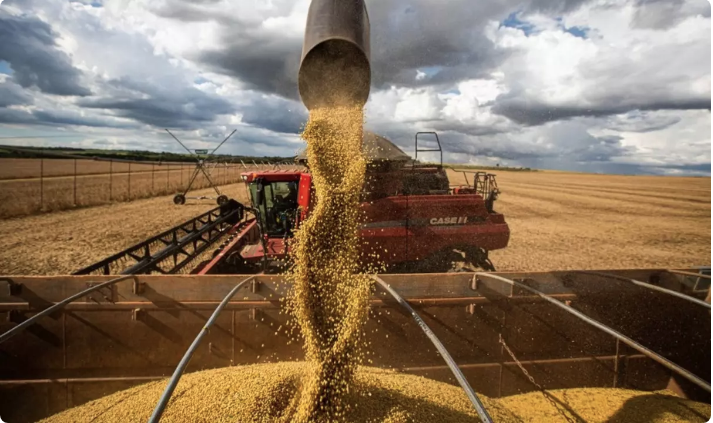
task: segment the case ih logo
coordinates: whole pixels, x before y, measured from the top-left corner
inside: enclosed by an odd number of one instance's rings
[[[461,217],[454,217],[438,218],[434,218],[430,219],[430,225],[461,225],[466,224],[468,220],[468,216],[463,216]]]

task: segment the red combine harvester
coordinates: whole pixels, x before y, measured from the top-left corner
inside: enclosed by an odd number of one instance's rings
[[[488,257],[488,251],[505,248],[508,244],[510,232],[503,215],[492,208],[499,192],[494,175],[478,172],[472,185],[451,188],[443,166],[419,164],[385,138],[366,131],[364,138],[364,150],[370,163],[363,192],[361,205],[365,218],[360,231],[365,266],[375,264],[374,254],[389,272],[410,273],[467,271],[480,269],[492,271],[496,270]],[[81,270],[77,274],[98,273],[173,273],[180,271],[201,274],[277,273],[289,259],[290,240],[302,221],[308,218],[315,201],[310,172],[306,167],[302,170],[279,170],[247,172],[242,175],[252,203],[248,207],[233,200],[214,210],[214,216],[183,224],[98,263]],[[438,146],[436,150],[418,150],[419,132],[416,136],[416,151],[442,151],[437,134],[431,132]],[[201,260],[213,245],[218,243],[210,260]],[[161,250],[150,251],[159,238]],[[297,162],[307,166],[306,158],[298,156]],[[116,263],[125,263],[119,269]]]

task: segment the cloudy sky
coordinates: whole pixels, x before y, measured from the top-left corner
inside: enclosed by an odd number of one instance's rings
[[[367,128],[389,138],[412,154],[414,132],[438,130],[447,161],[600,172],[711,175],[711,5],[705,0],[529,0],[366,0],[371,22],[372,56],[372,89],[367,108]],[[43,145],[181,151],[163,128],[170,128],[193,149],[215,145],[234,129],[238,131],[220,152],[249,155],[291,155],[303,147],[298,131],[308,115],[298,96],[296,78],[309,0],[4,0],[0,6],[0,144]]]

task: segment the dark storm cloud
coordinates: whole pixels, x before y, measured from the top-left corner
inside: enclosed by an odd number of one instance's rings
[[[437,131],[446,131],[448,130],[472,136],[481,136],[502,133],[511,131],[514,128],[510,127],[505,128],[492,125],[479,125],[474,123],[459,121],[451,122],[453,121],[439,121],[431,123],[430,127]]]
[[[234,106],[224,99],[211,95],[179,81],[166,80],[161,83],[153,84],[147,81],[137,81],[130,78],[122,78],[107,81],[106,85],[115,89],[117,94],[101,98],[87,98],[77,102],[80,106],[93,109],[103,109],[110,110],[122,117],[129,118],[157,127],[191,129],[200,127],[214,120],[217,116],[234,112]]]
[[[407,1],[403,0],[379,1],[367,1],[371,23],[372,84],[376,89],[393,85],[410,87],[432,85],[448,85],[461,80],[481,76],[495,68],[504,57],[495,50],[493,43],[484,34],[485,23],[490,19],[499,19],[506,16],[512,6],[499,2],[474,2],[460,0],[435,4],[426,0]],[[417,71],[427,68],[425,78],[416,80]]]
[[[36,86],[44,93],[68,96],[85,96],[91,94],[89,90],[80,84],[82,73],[72,65],[70,57],[59,49],[56,41],[57,35],[48,23],[30,15],[14,16],[0,9],[0,59],[9,63],[13,71],[12,79],[25,88]]]
[[[297,75],[301,50],[301,41],[273,37],[269,38],[262,38],[254,37],[237,28],[229,30],[226,36],[227,45],[219,49],[203,52],[198,55],[197,59],[214,71],[226,74],[237,78],[251,89],[270,94],[275,94],[292,99],[298,99],[297,82]]]
[[[660,30],[664,30],[672,27],[679,23],[684,19],[690,16],[694,16],[698,14],[710,18],[711,14],[711,7],[709,1],[701,1],[694,8],[684,9],[685,4],[684,0],[633,0],[636,7],[632,20],[631,25],[636,28]]]
[[[437,4],[427,0],[367,0],[371,32],[372,85],[376,90],[393,85],[407,87],[430,86],[448,86],[461,80],[485,76],[500,65],[508,53],[497,49],[484,33],[486,23],[491,20],[504,20],[512,11],[562,13],[576,9],[589,0],[571,0],[560,2],[538,0],[529,2],[515,1],[501,2],[495,1],[474,3],[468,0],[456,0]],[[215,9],[186,4],[184,0],[177,0],[156,13],[182,20],[215,20],[224,23],[225,46],[202,55],[199,60],[238,78],[257,89],[291,98],[298,98],[296,83],[302,39],[279,38],[257,31],[259,23],[239,21],[238,17],[225,18],[224,12],[220,7]],[[417,71],[426,69],[426,76],[416,80]],[[291,3],[285,1],[277,9],[291,7]]]
[[[629,156],[635,152],[634,148],[622,145],[623,138],[618,136],[593,136],[588,132],[589,122],[579,121],[554,122],[542,127],[530,128],[523,132],[501,133],[475,137],[452,131],[446,131],[439,134],[444,154],[460,154],[470,157],[486,157],[523,163],[527,160],[534,166],[533,160],[544,160],[561,161],[565,163],[592,162],[609,162],[615,157]]]
[[[677,116],[657,116],[647,112],[631,112],[622,116],[611,117],[605,125],[606,128],[622,132],[636,132],[641,133],[658,131],[669,127],[681,121],[681,118]]]
[[[590,106],[583,105],[555,106],[547,104],[535,99],[508,94],[497,98],[492,109],[493,113],[502,115],[516,122],[527,125],[540,125],[547,122],[569,119],[575,117],[598,117],[614,115],[628,112],[634,110],[648,111],[663,110],[710,110],[710,98],[651,99],[631,98],[622,104],[617,102],[615,98],[603,99],[597,104]]]
[[[39,123],[34,116],[30,113],[23,110],[12,109],[4,108],[0,108],[0,123],[11,124],[28,124]]]
[[[266,31],[262,28],[263,18],[286,16],[294,3],[289,0],[277,0],[272,3],[273,13],[258,19],[253,16],[247,17],[238,10],[233,13],[225,13],[225,4],[212,5],[205,1],[200,6],[184,0],[166,1],[162,7],[151,9],[157,15],[182,21],[216,21],[222,25],[222,44],[212,49],[206,49],[191,57],[213,71],[235,77],[252,89],[266,93],[277,94],[286,98],[299,99],[296,79],[301,53],[302,37],[290,38],[278,33]]]
[[[83,116],[76,112],[72,113],[59,111],[33,111],[32,114],[38,121],[46,125],[58,125],[56,126],[73,125],[96,127],[127,128],[138,128],[139,124],[133,123],[118,122],[108,119],[104,119],[100,117],[91,117]]]
[[[261,144],[272,147],[286,148],[289,152],[290,147],[298,148],[293,144],[285,141],[280,138],[268,134],[260,133],[250,133],[241,136],[240,140],[253,145],[257,144]]]
[[[430,86],[449,86],[461,80],[486,76],[504,60],[508,53],[497,49],[484,33],[485,24],[492,19],[501,20],[514,10],[540,11],[549,10],[560,12],[578,7],[584,1],[522,3],[518,2],[482,2],[475,4],[467,0],[458,0],[436,5],[426,0],[407,1],[403,0],[371,0],[366,2],[370,18],[371,38],[372,87],[378,89],[393,85],[407,87]],[[223,45],[209,51],[201,52],[195,59],[217,71],[236,77],[253,89],[298,100],[297,79],[302,39],[285,37],[260,30],[260,21],[242,20],[238,14],[226,15],[222,4],[214,8],[196,5],[180,0],[175,0],[154,11],[158,15],[184,21],[214,20],[223,24]],[[284,2],[275,9],[289,10],[291,2]],[[425,69],[425,77],[416,80],[417,72]]]
[[[295,101],[286,100],[276,96],[271,96],[256,99],[241,107],[242,117],[243,122],[280,133],[298,134],[307,120],[308,116],[301,104]]]
[[[97,117],[83,116],[77,112],[70,112],[58,110],[35,110],[29,111],[4,108],[0,108],[0,123],[11,124],[23,124],[62,127],[70,125],[104,128],[138,128],[139,125],[131,123],[119,122],[112,119]]]
[[[220,3],[220,0],[210,0],[190,1],[176,0],[178,1],[166,2],[159,5],[152,7],[151,11],[158,16],[179,20],[186,22],[196,22],[209,21],[213,20],[227,24],[234,21],[230,14],[226,14],[223,10],[206,8],[203,5],[210,5]]]
[[[371,26],[372,70],[372,84],[376,89],[393,85],[410,87],[434,85],[449,86],[463,80],[486,76],[500,65],[510,52],[496,49],[492,41],[485,36],[484,29],[490,20],[502,21],[514,11],[551,13],[556,14],[574,10],[590,0],[572,0],[557,2],[546,0],[524,1],[499,1],[477,2],[462,0],[435,3],[429,0],[367,0]],[[418,70],[425,71],[426,76],[420,80],[415,78]]]
[[[299,140],[299,136],[282,136],[261,128],[246,126],[241,126],[231,139],[219,152],[227,153],[237,155],[246,155],[261,156],[270,155],[288,157],[296,154],[299,149],[303,148],[305,144]]]
[[[24,105],[33,103],[33,98],[18,85],[8,81],[0,83],[0,108],[12,105]]]
[[[565,0],[561,1],[543,0],[533,0],[523,6],[523,10],[529,12],[537,12],[547,14],[560,14],[574,11],[584,4],[588,3],[591,0]]]

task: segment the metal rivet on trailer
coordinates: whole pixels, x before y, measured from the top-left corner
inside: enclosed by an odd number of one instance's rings
[[[146,284],[145,282],[141,282],[136,278],[134,278],[133,289],[133,293],[136,295],[143,295],[145,291]]]
[[[132,321],[141,321],[145,314],[145,310],[144,310],[140,308],[137,308],[132,310]]]
[[[470,289],[474,291],[477,291],[480,280],[477,275],[474,275],[471,280]]]
[[[9,323],[18,323],[23,321],[25,319],[22,319],[23,314],[20,310],[12,309],[14,310],[9,310],[6,315],[6,322]]]

